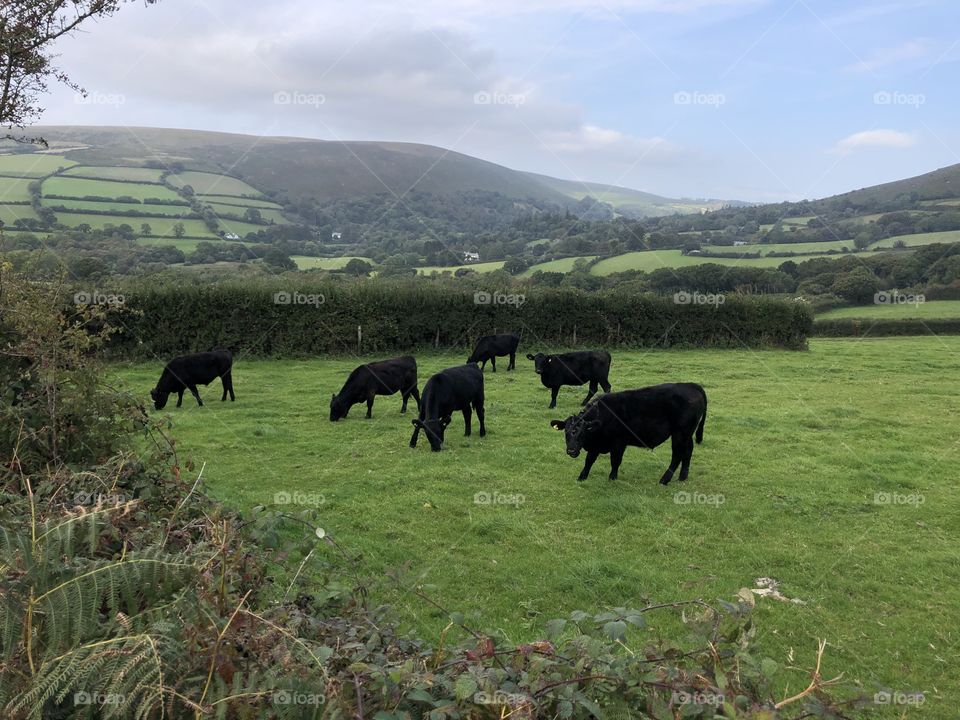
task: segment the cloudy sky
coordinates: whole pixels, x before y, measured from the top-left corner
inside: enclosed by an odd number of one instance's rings
[[[960,161],[960,101],[956,84],[960,63],[960,5],[954,0],[604,0],[408,0],[404,2],[281,0],[164,0],[149,8],[137,3],[59,44],[60,63],[90,94],[84,104],[63,88],[48,98],[43,123],[181,127],[265,135],[288,135],[333,140],[392,140],[434,144],[516,168],[568,178],[618,184],[667,195],[764,201],[822,196],[914,175]]]

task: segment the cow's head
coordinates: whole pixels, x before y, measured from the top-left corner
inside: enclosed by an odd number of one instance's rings
[[[527,353],[526,358],[534,362],[535,372],[538,374],[542,374],[549,365],[551,365],[554,360],[552,356],[541,353],[534,355]]]
[[[562,430],[565,434],[566,450],[567,454],[574,458],[578,457],[587,437],[597,426],[597,420],[587,417],[586,412],[575,416],[571,416],[564,420],[554,420],[549,424],[557,430]]]
[[[159,390],[159,388],[154,388],[149,392],[154,403],[155,410],[162,410],[166,404],[169,396],[169,392]]]
[[[466,362],[467,364],[474,363],[479,363],[480,361],[479,356],[478,349],[475,349],[468,358]]]
[[[447,415],[440,418],[429,419],[425,420],[416,419],[412,419],[411,423],[424,431],[430,444],[432,451],[437,452],[441,450],[444,437],[444,431],[451,421],[451,416]]]
[[[350,408],[339,398],[337,394],[332,394],[330,405],[330,421],[335,422],[341,419],[346,418]]]

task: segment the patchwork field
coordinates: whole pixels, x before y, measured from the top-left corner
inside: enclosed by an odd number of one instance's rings
[[[162,185],[154,184],[121,182],[106,180],[97,180],[59,176],[54,176],[43,181],[42,188],[42,196],[55,195],[61,195],[75,198],[94,197],[114,198],[119,197],[130,197],[140,200],[148,198],[154,198],[166,200],[180,200],[179,196],[168,188]]]
[[[29,154],[0,155],[0,175],[37,178],[45,176],[56,171],[61,168],[69,168],[77,163],[59,155],[36,153]]]
[[[191,185],[197,194],[205,194],[239,196],[249,195],[255,197],[263,197],[257,189],[238,179],[227,176],[210,173],[189,171],[169,176],[170,183],[177,187]]]
[[[26,178],[0,177],[0,203],[5,203],[25,201],[30,201],[29,185],[34,179]]]
[[[837,308],[817,315],[817,319],[862,318],[868,319],[909,318],[927,318],[931,319],[950,318],[960,318],[960,301],[941,300],[916,303],[890,304],[879,304],[864,306]]]
[[[960,384],[947,382],[960,363],[960,337],[812,341],[810,351],[615,351],[611,379],[615,390],[677,379],[702,382],[710,398],[704,443],[695,449],[689,482],[662,487],[656,481],[669,460],[669,448],[628,450],[617,482],[607,481],[608,459],[600,459],[586,483],[575,482],[583,460],[565,456],[562,437],[547,424],[578,410],[583,388],[563,389],[557,411],[547,410],[549,395],[521,356],[515,372],[486,373],[488,437],[462,437],[462,418],[453,418],[443,452],[409,448],[410,416],[399,415],[399,397],[377,398],[372,421],[356,406],[345,422],[328,423],[327,402],[359,358],[268,361],[238,358],[234,372],[237,403],[219,403],[219,384],[200,390],[208,405],[199,409],[188,395],[181,409],[167,408],[182,461],[192,457],[214,494],[242,507],[288,501],[290,511],[314,503],[326,532],[359,558],[361,573],[381,578],[384,570],[410,563],[406,583],[420,583],[442,606],[464,612],[469,625],[498,629],[512,643],[539,637],[545,622],[573,610],[695,598],[727,598],[764,576],[779,579],[782,592],[797,603],[758,598],[758,632],[766,653],[783,666],[810,666],[818,637],[828,640],[822,675],[843,673],[870,694],[883,687],[926,694],[922,717],[953,718],[960,687],[960,569],[956,540],[960,529],[960,497],[955,490],[959,449],[955,417],[960,417]],[[406,622],[436,637],[448,621],[444,614],[384,580],[388,595]],[[114,368],[129,389],[146,401],[164,360]],[[430,373],[465,360],[464,352],[419,356],[421,385]],[[778,678],[791,693],[804,689],[807,679],[796,672]],[[542,349],[524,341],[520,353]]]
[[[316,269],[334,270],[341,269],[352,259],[356,256],[335,257],[331,258],[304,256],[291,256],[301,270]],[[366,257],[356,258],[373,264],[373,259]]]
[[[122,212],[132,210],[140,212],[158,215],[178,216],[189,215],[194,211],[187,205],[174,205],[143,203],[138,204],[103,201],[89,201],[58,198],[54,199],[44,198],[41,202],[42,206],[63,207],[80,212],[87,210],[96,210],[100,211],[111,210]],[[125,218],[124,221],[132,223],[136,221],[137,228],[141,222],[151,222],[152,218]]]
[[[219,239],[210,233],[203,221],[196,219],[179,219],[175,217],[165,218],[153,217],[145,218],[139,217],[135,218],[116,216],[58,212],[57,215],[58,221],[72,227],[87,223],[92,228],[101,229],[108,225],[118,226],[125,223],[139,231],[140,225],[145,222],[151,225],[152,234],[173,237],[174,227],[177,223],[183,224],[186,236],[197,237],[213,241]]]
[[[161,169],[130,167],[77,165],[62,173],[67,176],[80,176],[108,180],[122,180],[138,182],[159,183],[163,172]]]

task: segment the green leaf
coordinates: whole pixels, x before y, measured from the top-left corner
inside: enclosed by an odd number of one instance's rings
[[[477,682],[469,675],[464,674],[458,677],[454,685],[455,695],[458,700],[464,700],[473,697],[476,693],[478,689]]]
[[[764,675],[769,679],[776,673],[779,667],[777,663],[770,658],[764,657],[761,662],[761,669]]]
[[[603,719],[603,713],[600,707],[594,702],[581,693],[577,691],[575,698],[577,702],[599,720]]]
[[[554,619],[546,622],[546,632],[548,638],[553,639],[559,636],[565,628],[567,621],[563,619]]]
[[[619,620],[604,623],[603,631],[610,639],[623,641],[625,640],[626,626],[626,622]]]
[[[415,689],[407,694],[407,698],[415,702],[426,703],[432,705],[436,704],[433,698],[427,691],[421,689]]]
[[[641,628],[645,627],[646,625],[645,619],[643,615],[639,613],[632,613],[626,615],[625,620],[636,627]]]

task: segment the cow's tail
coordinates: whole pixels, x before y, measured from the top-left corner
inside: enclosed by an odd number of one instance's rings
[[[705,425],[707,410],[707,399],[705,391],[700,387],[704,400],[704,410],[695,434],[695,439],[697,444],[701,444],[703,439],[704,425]]]

